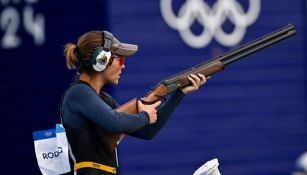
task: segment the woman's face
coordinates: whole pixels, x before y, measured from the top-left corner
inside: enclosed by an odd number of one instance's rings
[[[120,76],[121,72],[122,74],[122,69],[126,68],[125,67],[125,56],[122,56],[114,55],[114,58],[112,63],[105,71],[106,83],[117,84],[118,84]]]

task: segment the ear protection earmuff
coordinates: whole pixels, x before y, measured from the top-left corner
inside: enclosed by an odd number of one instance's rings
[[[113,36],[110,32],[106,31],[103,31],[102,34],[103,38],[103,42],[102,46],[96,47],[92,55],[91,59],[93,67],[94,70],[99,72],[103,71],[111,64],[113,59],[112,60],[113,55],[111,51],[112,42],[113,40]]]

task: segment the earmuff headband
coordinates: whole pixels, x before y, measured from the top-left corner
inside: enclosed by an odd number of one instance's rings
[[[83,62],[80,67],[78,73],[80,73],[86,68],[89,66],[93,66],[93,69],[96,71],[100,72],[105,70],[111,64],[113,60],[112,56],[111,49],[113,38],[113,34],[107,31],[102,31],[102,41],[101,46],[99,46],[96,48],[94,50],[89,61]]]
[[[104,37],[103,41],[104,40],[102,44],[103,47],[105,51],[110,51],[111,49],[113,39],[113,35],[109,32],[107,31],[103,31],[103,39]]]

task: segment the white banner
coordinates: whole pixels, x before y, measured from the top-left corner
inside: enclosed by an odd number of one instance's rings
[[[36,156],[38,163],[40,169],[43,175],[57,175],[65,173],[70,172],[70,168],[68,154],[68,144],[65,131],[63,127],[59,124],[57,124],[55,129],[51,129],[33,132],[34,143]]]

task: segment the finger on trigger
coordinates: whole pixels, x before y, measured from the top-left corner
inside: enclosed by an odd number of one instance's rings
[[[154,104],[156,108],[157,107],[161,104],[161,103],[160,99],[159,101],[158,101]]]

